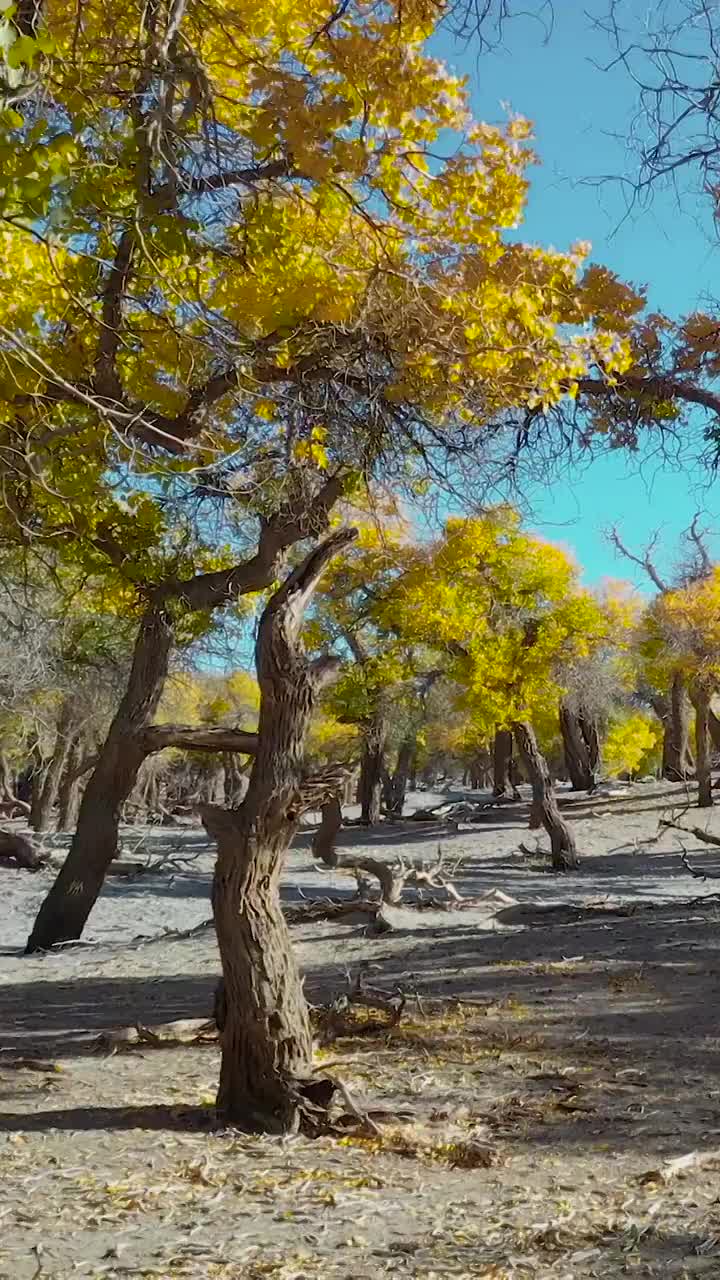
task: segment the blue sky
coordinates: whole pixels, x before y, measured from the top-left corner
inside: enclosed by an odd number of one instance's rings
[[[579,0],[560,0],[555,5],[555,28],[545,43],[542,29],[533,19],[517,17],[506,29],[503,49],[477,56],[477,48],[452,43],[446,37],[433,48],[457,73],[469,76],[475,114],[486,120],[502,120],[505,105],[534,121],[540,165],[531,170],[531,191],[523,238],[564,249],[577,240],[591,240],[593,259],[604,263],[633,284],[648,286],[650,305],[675,316],[687,313],[710,297],[720,297],[720,245],[714,237],[710,204],[689,195],[680,208],[674,192],[656,192],[650,205],[627,212],[628,187],[615,181],[595,182],[604,175],[634,175],[637,162],[624,143],[635,102],[634,88],[621,68],[606,72],[592,63],[608,63],[612,54],[601,33],[594,32]],[[573,549],[589,583],[605,577],[626,577],[644,586],[642,575],[617,557],[602,532],[616,522],[628,543],[640,547],[657,528],[663,532],[656,559],[667,570],[676,560],[678,536],[699,508],[708,513],[706,523],[719,531],[712,548],[720,557],[720,491],[704,470],[664,471],[651,456],[641,459],[618,454],[599,460],[531,494],[534,528]]]

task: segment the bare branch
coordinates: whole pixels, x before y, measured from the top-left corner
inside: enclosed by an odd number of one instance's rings
[[[627,559],[642,568],[659,591],[664,594],[669,590],[668,585],[661,579],[652,559],[652,551],[657,535],[653,539],[646,549],[642,557],[636,555],[629,550],[622,541],[617,527],[613,527],[608,535],[611,542],[620,553]]]
[[[694,544],[697,552],[699,576],[708,577],[712,574],[713,564],[705,542],[705,533],[699,527],[700,512],[696,512],[686,535],[687,539]]]

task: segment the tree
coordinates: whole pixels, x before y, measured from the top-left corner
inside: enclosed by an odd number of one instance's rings
[[[685,676],[682,670],[667,660],[671,651],[662,646],[640,643],[641,668],[638,674],[643,696],[651,705],[661,721],[664,731],[662,768],[664,777],[671,781],[685,780],[693,775],[695,767],[690,741],[692,710]],[[613,545],[623,557],[641,567],[661,598],[671,590],[671,584],[660,576],[653,557],[657,533],[641,555],[631,552],[622,541],[616,528],[610,534]],[[688,565],[685,576],[691,578],[703,571],[701,567],[707,552],[698,533],[697,516],[684,537],[701,557],[700,564]]]
[[[415,755],[427,675],[422,669],[422,661],[390,626],[380,624],[378,605],[404,568],[409,529],[390,500],[355,521],[360,534],[350,554],[332,567],[317,598],[308,639],[315,647],[338,646],[347,656],[346,664],[331,693],[329,704],[338,719],[361,728],[362,746],[358,792],[362,822],[372,826],[380,820],[383,801],[389,814],[401,815],[412,761]],[[397,757],[394,774],[390,774],[389,761],[392,753]]]
[[[700,807],[712,806],[710,717],[712,697],[720,681],[720,567],[716,566],[705,576],[659,596],[647,612],[643,625],[643,643],[648,651],[666,651],[687,683],[695,710],[698,801]]]
[[[573,834],[559,814],[548,769],[531,722],[534,714],[548,706],[557,706],[559,692],[558,677],[563,665],[590,653],[609,633],[610,623],[606,612],[590,594],[579,589],[575,568],[561,550],[523,532],[516,512],[502,507],[474,519],[449,521],[443,539],[428,548],[416,548],[414,561],[382,606],[386,614],[397,618],[402,633],[446,653],[447,673],[466,689],[466,698],[491,733],[495,725],[511,728],[532,787],[535,810],[550,837],[554,869],[567,870],[578,864]]]
[[[610,776],[636,776],[656,769],[661,763],[660,741],[661,731],[648,713],[628,710],[622,715],[615,714],[611,719],[603,745],[603,751],[606,769]]]
[[[86,0],[78,13],[48,6],[46,30],[33,18],[33,47],[20,45],[8,60],[40,68],[1,116],[0,275],[1,537],[31,558],[51,546],[79,571],[99,577],[138,629],[129,681],[84,794],[71,851],[32,928],[30,951],[80,935],[116,849],[118,818],[146,757],[168,745],[225,751],[251,749],[255,736],[225,727],[153,724],[172,655],[242,597],[273,589],[291,549],[319,546],[337,500],[382,478],[413,492],[421,482],[452,485],[461,465],[479,493],[488,446],[504,439],[515,454],[517,420],[573,396],[583,376],[620,374],[630,360],[626,315],[597,275],[587,284],[580,247],[563,254],[524,245],[507,233],[521,218],[526,192],[529,125],[518,118],[497,129],[472,121],[465,89],[425,48],[435,16],[422,1],[369,7],[354,0],[329,13],[326,0],[300,6],[164,0],[154,5]],[[275,831],[285,830],[285,789],[270,752],[269,791],[256,779],[240,809]],[[231,827],[251,884],[268,858],[232,816]],[[223,873],[216,884],[216,915],[227,922],[223,891],[237,904],[237,882]],[[238,1054],[240,1009],[227,1018],[227,1054]],[[236,1072],[228,1073],[222,1096],[246,1097]],[[282,1040],[265,1022],[265,1052],[275,1055]],[[286,690],[291,705],[306,687],[302,666],[296,664],[297,688]],[[219,927],[221,948],[230,947],[229,928]]]
[[[268,601],[260,623],[256,652],[261,698],[257,747],[247,795],[239,810],[205,809],[203,816],[207,828],[218,840],[218,859],[213,888],[213,910],[223,966],[223,997],[221,1003],[222,1061],[217,1107],[224,1120],[243,1127],[283,1133],[295,1129],[304,1105],[327,1092],[327,1081],[312,1075],[312,1039],[307,1007],[276,888],[285,853],[303,811],[314,808],[337,785],[335,776],[307,779],[304,770],[304,738],[321,689],[338,669],[338,660],[325,656],[309,661],[299,638],[304,614],[326,562],[354,538],[353,529],[334,533],[310,553]]]

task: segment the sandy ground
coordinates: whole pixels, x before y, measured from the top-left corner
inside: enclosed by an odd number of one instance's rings
[[[343,990],[362,968],[373,985],[408,996],[405,1015],[396,1029],[339,1040],[319,1051],[318,1062],[343,1079],[361,1106],[385,1111],[371,1137],[259,1139],[213,1131],[212,1101],[219,1061],[216,1046],[103,1053],[91,1038],[114,1027],[207,1015],[219,963],[208,919],[212,852],[198,830],[134,829],[122,833],[127,856],[172,859],[156,875],[109,883],[89,922],[87,944],[46,957],[23,958],[20,950],[51,875],[0,870],[5,913],[0,991],[0,1277],[280,1277],[468,1276],[492,1279],[720,1275],[720,1088],[719,1084],[720,884],[693,878],[681,864],[677,835],[657,835],[660,814],[685,798],[683,788],[637,785],[623,794],[569,802],[584,863],[577,875],[557,878],[518,848],[536,844],[526,828],[527,805],[496,812],[468,831],[404,822],[370,833],[347,828],[341,845],[384,857],[433,860],[440,842],[450,863],[461,860],[453,883],[467,899],[499,889],[516,904],[403,913],[394,931],[377,936],[358,923],[319,922],[291,927],[311,1001],[318,1004]],[[287,902],[353,892],[352,878],[315,867],[303,831],[288,862],[282,889]],[[682,841],[697,871],[720,876],[720,852],[689,836]],[[698,1158],[679,1168],[666,1162],[692,1153]],[[720,814],[713,810],[708,828],[720,835]],[[707,816],[691,810],[683,821],[707,823]]]

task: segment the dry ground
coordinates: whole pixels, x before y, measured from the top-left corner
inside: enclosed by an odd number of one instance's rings
[[[720,1088],[717,1069],[720,1040],[720,885],[691,878],[670,833],[651,845],[669,788],[637,787],[624,796],[580,802],[574,811],[584,868],[576,877],[558,880],[517,849],[527,839],[522,808],[495,815],[480,828],[452,833],[405,822],[372,835],[348,829],[342,842],[379,856],[432,857],[440,838],[451,857],[464,856],[455,884],[468,897],[497,888],[517,900],[517,907],[417,913],[391,933],[370,937],[361,924],[316,923],[292,926],[311,1001],[326,1001],[363,967],[371,983],[409,997],[405,1016],[395,1030],[338,1041],[319,1052],[318,1062],[343,1079],[361,1106],[390,1112],[368,1138],[260,1139],[213,1131],[212,1101],[218,1066],[216,1046],[105,1053],[91,1038],[113,1027],[207,1014],[219,964],[211,929],[177,937],[207,920],[211,854],[198,832],[126,831],[125,842],[186,857],[153,877],[109,885],[87,930],[91,945],[24,960],[19,949],[50,875],[0,870],[5,916],[0,1003],[0,1278],[96,1277],[321,1277],[434,1276],[575,1280],[626,1276],[720,1276]],[[304,832],[288,864],[284,888],[287,899],[353,891],[350,879],[314,869]],[[720,876],[720,853],[688,837],[686,847],[695,867]],[[685,1168],[668,1162],[691,1153],[700,1157]]]

